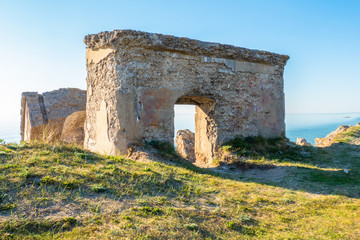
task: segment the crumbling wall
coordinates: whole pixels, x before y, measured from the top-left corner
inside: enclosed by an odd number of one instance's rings
[[[185,38],[127,30],[107,32],[85,36],[87,47],[87,82],[88,96],[84,146],[90,150],[110,154],[125,152],[129,143],[136,141],[149,140],[173,141],[174,133],[174,104],[189,101],[196,106],[196,136],[195,151],[211,159],[219,145],[236,136],[253,136],[276,137],[285,135],[284,112],[283,72],[289,56],[213,43],[203,42]],[[202,99],[211,100],[203,103]]]
[[[75,112],[85,110],[86,106],[86,91],[74,88],[61,88],[61,89],[40,94],[36,92],[26,92],[22,93],[21,104],[21,141],[42,140],[51,141],[60,139],[64,122],[67,116],[68,116]]]

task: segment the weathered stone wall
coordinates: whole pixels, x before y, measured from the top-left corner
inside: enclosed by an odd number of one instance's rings
[[[238,135],[273,137],[281,136],[285,134],[284,111],[283,70],[289,57],[263,51],[253,50],[215,43],[208,43],[185,38],[127,30],[107,32],[85,36],[87,47],[87,115],[85,127],[85,147],[90,150],[110,154],[125,152],[128,144],[134,141],[149,140],[174,141],[174,104],[196,104],[196,130],[195,151],[211,159],[218,145]]]
[[[63,88],[58,90],[47,92],[40,94],[36,92],[26,92],[22,93],[21,104],[21,137],[22,141],[41,140],[54,141],[52,140],[60,139],[64,122],[67,116],[75,112],[85,110],[86,106],[86,91],[74,88]]]

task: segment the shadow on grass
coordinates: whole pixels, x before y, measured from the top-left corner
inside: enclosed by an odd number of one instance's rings
[[[245,182],[255,182],[293,190],[298,190],[316,194],[335,195],[341,195],[353,198],[360,198],[360,146],[344,143],[334,144],[330,147],[322,148],[297,146],[286,139],[281,138],[275,139],[252,138],[248,139],[236,139],[224,145],[223,148],[237,156],[237,160],[229,162],[220,162],[220,167],[208,168],[199,168],[188,161],[179,157],[170,147],[158,149],[159,153],[172,161],[172,165],[176,165],[201,174],[208,174],[217,177]],[[167,161],[159,160],[163,163],[168,163]],[[247,161],[246,158],[255,160]],[[154,161],[158,160],[155,156]]]
[[[17,210],[16,199],[24,192],[35,194],[40,192],[55,193],[64,193],[64,204],[71,202],[77,203],[74,197],[80,195],[85,199],[105,197],[118,202],[128,199],[132,199],[144,197],[166,197],[165,201],[177,200],[185,203],[192,196],[199,196],[198,191],[190,176],[184,181],[180,180],[172,169],[161,172],[161,166],[155,170],[148,164],[145,168],[132,160],[126,160],[121,157],[101,156],[76,147],[69,146],[40,144],[36,145],[10,145],[2,150],[4,154],[0,156],[1,167],[0,172],[6,177],[8,173],[16,175],[16,183],[4,177],[0,183],[0,215],[8,216],[10,212]],[[288,189],[328,195],[335,194],[359,199],[359,179],[360,147],[347,144],[340,144],[324,149],[291,146],[287,148],[285,143],[275,141],[271,143],[264,143],[262,139],[256,148],[257,141],[247,145],[248,149],[242,149],[236,145],[232,152],[239,155],[239,161],[225,163],[217,168],[210,169],[200,168],[177,156],[172,145],[154,142],[148,146],[144,146],[143,150],[148,152],[153,160],[169,166],[177,166],[198,173],[241,182],[253,182]],[[49,232],[56,233],[70,230],[81,223],[74,218],[63,218],[55,221],[41,221],[37,219],[30,219],[23,222],[3,222],[1,227],[6,234],[40,234]],[[91,165],[92,174],[84,176],[85,172],[73,173],[69,179],[66,173],[66,169],[86,166]],[[154,211],[161,204],[154,201],[150,201],[141,204],[143,210],[157,213],[164,210]],[[212,237],[211,233],[204,229],[197,229],[197,225],[188,225],[191,231],[200,231],[203,237]],[[238,227],[230,221],[227,227],[243,232],[247,231],[246,226]],[[54,203],[46,203],[46,198],[36,199],[34,203],[48,207]],[[93,214],[98,214],[100,205],[87,206]],[[199,222],[206,220],[206,215],[191,219],[190,214],[189,219]],[[39,171],[31,172],[30,167],[39,166]],[[260,159],[258,161],[247,161],[244,157]],[[268,177],[260,177],[249,174],[254,172],[261,176],[268,174]],[[40,170],[50,168],[56,170],[40,172]],[[289,163],[288,166],[276,166],[280,163]],[[219,171],[223,166],[227,166],[227,171]],[[297,162],[308,166],[294,166]],[[203,192],[201,198],[211,193]],[[261,144],[272,148],[271,152]],[[280,172],[286,173],[282,176],[276,176]],[[102,168],[96,168],[100,162]],[[340,166],[346,166],[348,173],[344,172],[345,167]],[[120,169],[118,163],[125,167]]]
[[[267,145],[272,148],[271,152],[265,147],[254,147],[255,142],[251,143],[245,151],[236,145],[231,151],[240,157],[238,161],[226,162],[215,168],[199,168],[188,161],[179,157],[174,150],[172,145],[156,142],[143,146],[142,150],[148,153],[152,160],[167,165],[184,168],[200,174],[207,174],[216,177],[244,182],[251,182],[289,189],[328,195],[341,195],[353,198],[360,198],[359,190],[360,182],[359,174],[360,166],[360,146],[349,145],[344,143],[321,149],[310,147],[289,146],[281,140],[268,144],[261,139],[260,144]],[[26,189],[32,186],[39,189],[44,188],[51,192],[66,191],[77,191],[81,189],[82,194],[89,198],[95,198],[104,195],[110,199],[117,200],[142,196],[166,196],[169,200],[178,198],[185,199],[190,195],[196,195],[197,189],[193,189],[186,181],[178,180],[175,174],[168,171],[164,173],[158,170],[154,171],[146,167],[135,172],[118,168],[115,163],[127,164],[131,170],[131,164],[140,164],[130,160],[126,160],[121,157],[101,156],[76,147],[63,145],[55,146],[43,144],[33,145],[10,145],[8,149],[18,152],[34,149],[34,153],[41,156],[47,156],[51,153],[56,153],[61,158],[60,167],[65,166],[69,168],[89,164],[96,165],[100,160],[104,166],[101,171],[95,171],[93,175],[85,177],[81,174],[72,173],[73,178],[67,179],[67,176],[47,173],[45,175],[40,172],[33,173],[17,163],[3,164],[15,155],[6,155],[0,156],[0,160],[3,165],[1,171],[17,172],[22,181],[15,183],[5,179],[0,183],[0,206],[12,206],[6,195],[11,195],[12,189]],[[47,161],[36,160],[33,164],[43,164],[42,168],[55,167],[57,159]],[[309,166],[295,166],[298,162]],[[344,170],[341,166],[346,166],[347,174]],[[11,210],[2,211],[2,215]],[[259,159],[259,161],[251,160],[251,158]],[[244,156],[252,161],[247,161]],[[260,159],[268,159],[264,162]]]

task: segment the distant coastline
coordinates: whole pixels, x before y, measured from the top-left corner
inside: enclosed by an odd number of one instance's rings
[[[356,113],[305,113],[307,114],[294,113],[286,114],[285,123],[286,121],[286,135],[292,142],[296,142],[296,137],[304,138],[310,143],[314,145],[315,143],[315,138],[322,138],[342,125],[350,125],[354,126],[356,123],[360,122],[360,113],[358,112]]]

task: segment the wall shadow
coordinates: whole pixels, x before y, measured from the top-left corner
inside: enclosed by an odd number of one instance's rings
[[[339,195],[354,198],[360,198],[360,146],[343,143],[339,144],[334,144],[330,147],[323,148],[311,147],[304,147],[296,146],[297,153],[292,158],[288,153],[279,154],[277,158],[275,153],[272,157],[259,155],[256,157],[260,160],[248,162],[243,157],[238,161],[230,163],[222,163],[219,167],[205,168],[198,167],[186,160],[175,155],[163,155],[162,158],[154,157],[151,159],[167,164],[180,166],[201,174],[207,174],[222,178],[245,182],[251,182],[264,184],[296,191],[303,191],[315,194],[334,195]],[[267,158],[266,163],[263,163],[262,158]]]

